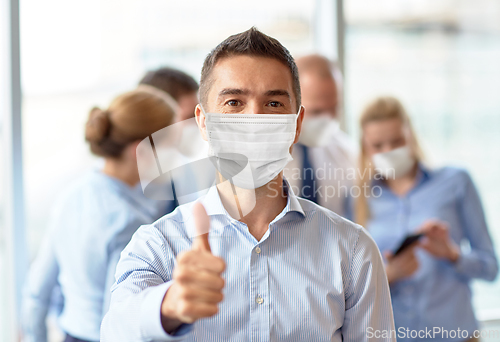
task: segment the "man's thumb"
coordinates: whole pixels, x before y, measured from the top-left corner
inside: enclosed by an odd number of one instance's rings
[[[208,236],[210,228],[210,220],[203,205],[200,202],[196,202],[193,207],[193,214],[195,226],[195,238],[192,245],[192,250],[202,250],[211,251],[209,243]]]

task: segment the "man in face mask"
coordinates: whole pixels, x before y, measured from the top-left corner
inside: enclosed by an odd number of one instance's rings
[[[333,63],[323,56],[313,54],[297,58],[302,98],[302,103],[306,109],[302,130],[299,141],[292,152],[293,160],[286,167],[284,173],[294,191],[299,195],[323,206],[340,215],[345,215],[346,200],[348,193],[353,185],[355,165],[355,148],[348,137],[339,127],[339,121],[342,115],[342,76],[340,71]]]
[[[140,227],[123,253],[117,268],[110,308],[102,324],[101,341],[395,341],[394,326],[387,280],[380,255],[373,241],[364,229],[315,204],[294,195],[281,171],[290,159],[291,146],[299,138],[304,110],[300,103],[300,87],[295,63],[289,52],[276,40],[253,28],[245,32],[229,37],[208,55],[203,66],[200,87],[200,105],[196,109],[196,117],[202,136],[210,143],[209,155],[217,171],[216,183],[200,201],[179,206],[175,211],[150,225]]]

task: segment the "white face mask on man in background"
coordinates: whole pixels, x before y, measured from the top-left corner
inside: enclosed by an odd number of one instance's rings
[[[400,178],[404,176],[409,173],[414,166],[416,162],[414,157],[409,146],[406,145],[387,152],[379,153],[374,154],[372,158],[373,163],[377,172],[378,172],[386,179],[395,179]]]
[[[319,115],[312,118],[308,118],[303,120],[301,132],[299,139],[299,142],[308,147],[319,147],[326,146],[329,141],[331,136],[336,133],[339,129],[339,123],[337,119],[333,118],[329,115]]]
[[[205,113],[206,133],[209,145],[209,154],[216,168],[224,178],[228,180],[236,186],[245,189],[255,189],[263,186],[275,178],[293,158],[290,154],[290,148],[295,139],[298,114],[231,114]]]

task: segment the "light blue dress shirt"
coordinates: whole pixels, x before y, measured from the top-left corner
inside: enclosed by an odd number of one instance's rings
[[[404,330],[404,334],[398,334],[398,341],[462,341],[468,338],[450,338],[454,333],[434,335],[434,339],[428,339],[429,335],[419,338],[408,338],[406,329],[419,331],[432,330],[435,326],[448,331],[467,330],[470,338],[478,326],[473,312],[469,282],[475,278],[493,280],[497,274],[498,266],[479,196],[468,173],[464,170],[448,167],[432,171],[420,166],[416,185],[407,195],[400,197],[392,193],[383,181],[374,181],[372,186],[379,186],[381,190],[380,197],[371,197],[368,202],[371,217],[367,225],[367,229],[381,250],[393,250],[399,245],[406,235],[416,231],[427,219],[436,219],[447,222],[450,228],[450,236],[457,245],[469,245],[469,248],[463,248],[462,255],[455,264],[445,260],[440,260],[421,249],[416,251],[420,265],[418,271],[412,276],[390,285],[396,326],[398,333]],[[378,188],[374,193],[379,194]]]
[[[194,231],[191,203],[183,205],[151,225],[142,226],[122,253],[117,269],[110,309],[103,322],[100,341],[239,341],[350,341],[354,342],[373,341],[395,341],[395,338],[375,338],[366,333],[369,327],[375,330],[393,330],[394,326],[388,284],[381,257],[376,245],[363,228],[310,201],[296,197],[290,190],[285,208],[270,224],[268,230],[259,242],[253,237],[245,224],[230,217],[221,203],[216,187],[212,187],[202,201],[210,217],[211,227],[209,237],[212,253],[224,259],[227,267],[222,276],[225,280],[224,299],[219,305],[219,313],[212,317],[198,320],[193,325],[183,325],[174,336],[165,333],[161,325],[160,310],[163,297],[170,286],[177,253],[191,248]]]
[[[47,340],[47,333],[45,321],[50,304],[51,296],[54,286],[60,284],[64,301],[64,306],[59,321],[62,330],[77,338],[99,342],[101,321],[109,305],[110,289],[114,281],[114,274],[120,253],[140,225],[153,222],[165,213],[169,202],[146,199],[139,185],[133,188],[96,170],[88,173],[69,188],[59,199],[55,205],[50,222],[49,230],[31,267],[25,289],[22,312],[23,333],[26,342]]]

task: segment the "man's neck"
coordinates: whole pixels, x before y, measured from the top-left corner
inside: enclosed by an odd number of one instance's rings
[[[259,188],[255,189],[245,189],[239,188],[227,181],[220,182],[217,187],[222,203],[230,215],[247,225],[250,232],[259,242],[269,227],[269,223],[277,217],[287,205],[287,196],[284,192],[283,185],[283,176],[281,172],[274,180]]]

